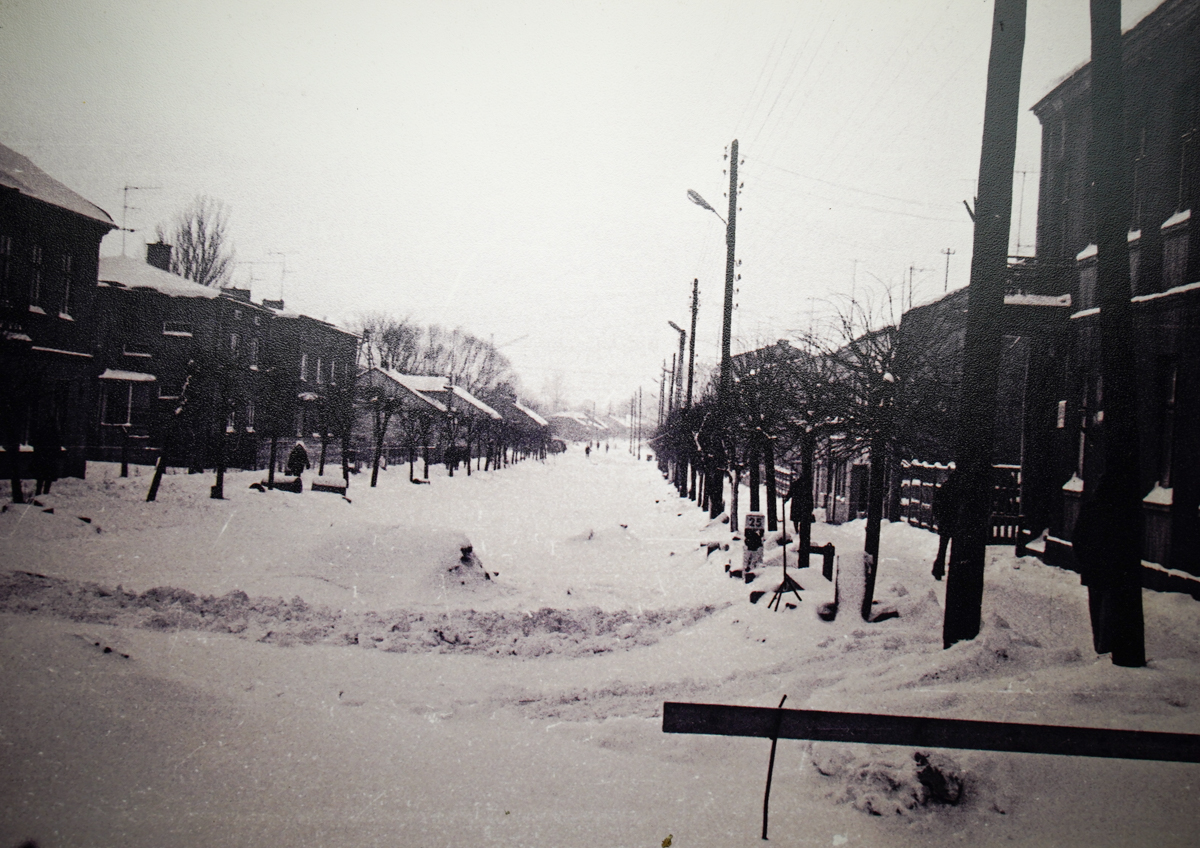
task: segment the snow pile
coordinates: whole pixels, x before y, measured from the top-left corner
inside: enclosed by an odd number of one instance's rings
[[[122,480],[111,466],[89,469],[88,481],[62,480],[42,506],[11,506],[0,514],[0,656],[8,684],[0,689],[0,729],[10,767],[0,779],[0,845],[61,833],[55,844],[303,844],[322,840],[341,844],[630,845],[729,846],[758,844],[766,740],[662,734],[664,700],[774,706],[785,693],[792,708],[1196,733],[1200,730],[1200,604],[1186,597],[1145,593],[1148,667],[1122,670],[1092,652],[1086,594],[1076,575],[990,547],[980,637],[942,649],[945,585],[929,575],[938,537],[903,524],[884,524],[872,622],[844,600],[835,621],[816,614],[834,596],[816,555],[800,569],[793,539],[787,550],[788,573],[803,589],[776,613],[766,605],[783,576],[779,533],[768,533],[762,569],[751,584],[729,578],[726,566],[743,561],[740,535],[674,494],[652,466],[615,451],[586,458],[581,451],[452,480],[433,468],[431,486],[411,486],[404,467],[382,472],[378,489],[356,482],[353,498],[249,489],[262,474],[229,473],[224,502],[208,498],[211,475],[169,474],[154,505],[144,503],[148,469]],[[789,844],[924,846],[930,844],[1189,844],[1200,829],[1200,808],[1187,801],[1200,778],[1200,766],[780,740],[773,787],[770,838]],[[814,525],[814,545],[834,544],[838,568],[862,556],[862,520],[838,526]]]

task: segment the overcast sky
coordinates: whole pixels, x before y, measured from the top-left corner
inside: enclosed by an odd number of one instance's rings
[[[3,0],[0,13],[0,140],[122,221],[124,185],[158,187],[129,193],[127,253],[140,256],[155,227],[200,193],[229,206],[239,284],[252,286],[254,299],[284,297],[290,308],[350,326],[359,313],[378,310],[468,330],[501,346],[533,394],[558,375],[572,400],[622,408],[640,384],[650,397],[661,366],[679,343],[667,320],[686,326],[692,278],[702,286],[697,361],[711,365],[718,356],[724,271],[724,226],[685,196],[693,188],[725,214],[724,150],[737,137],[744,160],[737,241],[741,277],[734,323],[735,350],[804,330],[853,286],[898,284],[912,271],[917,303],[943,291],[948,248],[950,289],[967,284],[972,232],[962,201],[975,195],[992,9],[987,0],[691,0],[318,3],[238,2],[166,3]],[[1033,253],[1040,130],[1028,107],[1089,56],[1088,0],[1029,0],[1020,139],[1015,180],[1014,249]],[[1159,0],[1125,2],[1126,28],[1156,6]],[[101,247],[106,256],[122,252],[121,234],[113,233]]]

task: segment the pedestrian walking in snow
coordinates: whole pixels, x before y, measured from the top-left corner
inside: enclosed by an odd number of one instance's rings
[[[35,495],[50,494],[52,482],[57,481],[61,447],[61,439],[57,425],[52,418],[41,423],[31,434],[31,444],[33,448],[32,471],[36,481]]]
[[[932,517],[939,535],[939,548],[933,565],[932,574],[937,581],[944,578],[947,550],[953,536],[959,506],[958,483],[957,471],[951,471],[945,481],[935,490],[932,506]]]
[[[589,442],[585,448],[585,456],[589,457],[590,459],[591,447],[591,443]]]
[[[286,467],[287,474],[294,477],[300,477],[305,470],[310,467],[310,461],[306,450],[303,444],[298,440],[289,455]]]
[[[803,489],[803,483],[799,474],[794,474],[784,499],[790,503],[789,517],[795,533],[799,534],[800,521],[807,520],[811,523],[813,519],[811,511],[806,518],[803,513],[802,495]]]

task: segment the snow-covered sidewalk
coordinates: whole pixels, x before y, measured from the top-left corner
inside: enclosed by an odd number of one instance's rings
[[[725,575],[724,563],[741,561],[736,540],[672,490],[652,465],[617,450],[587,456],[577,449],[548,460],[412,486],[405,466],[387,470],[374,491],[355,477],[348,494],[255,492],[256,474],[229,474],[224,502],[207,498],[211,475],[169,475],[155,504],[143,503],[148,476],[118,479],[112,467],[94,466],[87,481],[63,480],[42,508],[11,506],[0,516],[0,650],[6,683],[0,695],[0,740],[8,766],[0,780],[0,845],[31,838],[43,846],[108,844],[638,846],[758,845],[767,741],[662,734],[661,704],[672,700],[787,706],[1200,733],[1200,607],[1189,598],[1146,593],[1148,668],[1120,669],[1091,653],[1084,592],[1076,576],[996,548],[987,572],[983,634],[973,642],[941,650],[942,585],[928,575],[937,537],[903,525],[885,525],[877,597],[900,617],[869,625],[845,614],[827,624],[814,611],[833,594],[818,565],[792,573],[805,588],[798,609],[773,612],[748,597],[780,582],[776,564],[749,586]],[[1190,845],[1200,828],[1195,792],[1200,766],[953,751],[922,752],[958,792],[932,792],[911,750],[783,741],[779,748],[772,793],[771,841],[799,845],[1023,844],[1028,845]],[[842,557],[861,550],[863,523],[814,527],[815,543],[833,542]]]

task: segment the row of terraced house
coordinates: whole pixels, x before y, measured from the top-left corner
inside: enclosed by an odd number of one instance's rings
[[[12,150],[0,145],[0,456],[3,479],[31,478],[35,446],[53,446],[57,476],[84,476],[88,460],[150,464],[162,455],[168,465],[197,470],[216,467],[265,468],[275,456],[277,467],[296,440],[304,443],[315,466],[326,461],[355,465],[375,448],[369,404],[357,403],[359,337],[330,323],[285,309],[283,301],[252,302],[249,289],[205,287],[170,272],[170,245],[147,244],[145,258],[99,257],[100,240],[116,226],[109,215]],[[408,400],[440,414],[420,436],[426,459],[431,446],[454,449],[459,441],[468,454],[480,451],[485,417],[492,445],[500,436],[531,450],[544,445],[549,435],[545,420],[513,398],[492,401],[506,410],[507,418],[458,387],[423,385],[410,392],[389,376],[384,379],[389,397],[404,394]],[[384,433],[388,451],[413,445],[393,428]],[[399,404],[398,412],[413,413],[412,405]],[[362,381],[367,386],[380,375],[367,374]],[[419,417],[401,414],[396,424]]]

